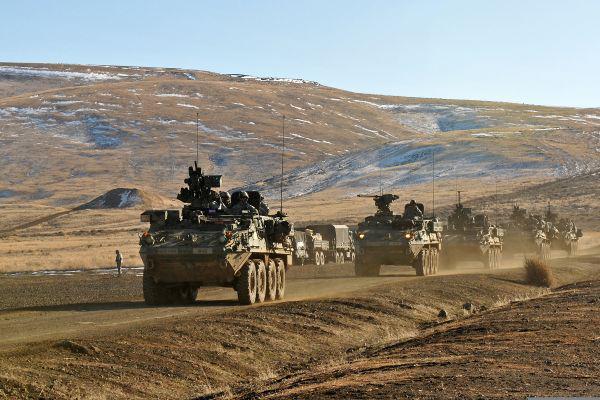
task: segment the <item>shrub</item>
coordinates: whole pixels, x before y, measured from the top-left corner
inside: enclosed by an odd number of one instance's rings
[[[526,273],[526,279],[527,283],[533,285],[541,287],[551,287],[555,284],[555,280],[550,266],[545,262],[539,259],[535,258],[526,258],[524,262],[524,266]]]

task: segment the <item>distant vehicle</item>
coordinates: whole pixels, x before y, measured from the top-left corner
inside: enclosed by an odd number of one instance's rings
[[[504,249],[505,253],[513,254],[518,253],[535,253],[542,259],[549,259],[551,255],[551,251],[552,237],[559,232],[552,225],[547,223],[541,215],[528,215],[527,210],[519,207],[519,205],[514,205],[513,210],[510,216],[510,221],[505,231],[504,240]]]
[[[317,265],[323,265],[327,262],[344,263],[346,260],[353,261],[355,256],[354,244],[350,230],[347,225],[320,224],[322,225],[311,225],[304,229],[296,229],[294,232],[294,255],[298,263],[312,262]]]
[[[235,288],[241,305],[284,298],[286,282],[286,270],[292,263],[291,233],[292,227],[283,214],[279,213],[273,216],[258,215],[261,197],[259,192],[237,192],[233,194],[231,208],[226,208],[219,194],[211,189],[220,187],[221,175],[206,175],[196,166],[189,168],[189,178],[184,180],[188,187],[182,188],[177,198],[186,204],[182,210],[148,210],[141,214],[141,221],[150,223],[150,228],[140,236],[140,255],[144,264],[143,291],[145,302],[150,305],[188,303],[195,301],[199,286],[222,286]]]
[[[425,212],[423,204],[412,201],[406,205],[403,215],[394,215],[390,208],[390,204],[399,198],[397,195],[389,194],[373,196],[360,196],[373,198],[378,209],[375,215],[366,217],[364,221],[358,225],[356,247],[355,272],[357,276],[379,276],[381,265],[395,265],[408,264],[414,267],[417,275],[422,276],[436,274],[439,269],[439,259],[441,247],[441,241],[442,223],[435,218],[428,218],[424,216]]]
[[[551,238],[553,248],[566,251],[570,257],[576,255],[579,246],[579,238],[583,237],[583,233],[581,229],[577,228],[573,220],[569,218],[559,218],[557,213],[552,212],[550,205],[548,205],[544,216],[547,221],[552,224],[559,231]]]
[[[458,193],[458,201],[453,212],[448,217],[448,223],[443,235],[442,262],[446,268],[453,268],[458,262],[465,261],[481,261],[487,268],[492,269],[500,268],[504,233],[503,229],[497,226],[490,224],[487,215],[483,214],[472,215],[471,208],[464,207],[460,200],[460,190]]]

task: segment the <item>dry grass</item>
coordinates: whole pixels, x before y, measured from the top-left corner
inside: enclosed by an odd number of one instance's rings
[[[526,279],[527,283],[533,285],[541,287],[545,287],[549,288],[553,286],[556,282],[550,266],[548,263],[539,259],[535,258],[526,258],[524,263],[524,267],[526,272]]]

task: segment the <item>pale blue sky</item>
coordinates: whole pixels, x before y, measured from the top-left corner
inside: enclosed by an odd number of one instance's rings
[[[550,105],[600,107],[600,1],[529,1],[525,0],[433,1],[420,0],[408,1],[283,1],[49,1],[14,0],[1,2],[0,61],[51,62],[182,67],[229,73],[303,78],[352,91],[410,96],[499,100]]]

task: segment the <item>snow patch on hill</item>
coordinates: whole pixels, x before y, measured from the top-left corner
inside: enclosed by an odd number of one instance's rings
[[[59,70],[51,70],[46,68],[16,67],[0,66],[0,75],[8,76],[25,77],[52,78],[59,78],[71,80],[97,81],[114,80],[120,80],[122,77],[137,76],[139,75],[119,74],[112,74],[97,72],[79,72]]]
[[[138,208],[160,208],[177,207],[180,203],[171,200],[159,195],[150,193],[146,191],[135,188],[115,188],[95,198],[89,202],[77,207],[77,209],[115,209]]]

